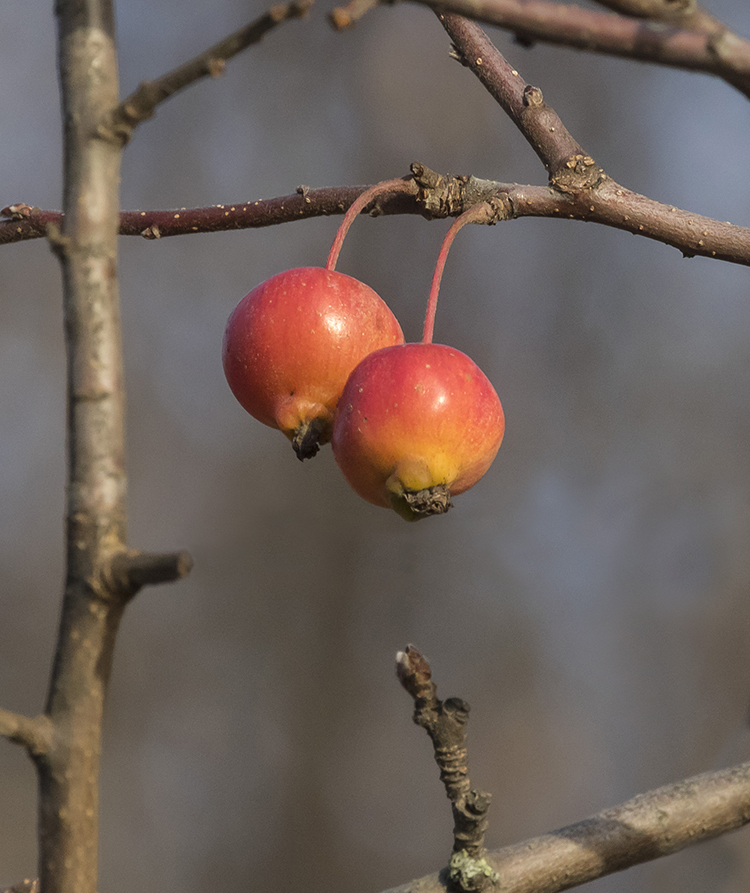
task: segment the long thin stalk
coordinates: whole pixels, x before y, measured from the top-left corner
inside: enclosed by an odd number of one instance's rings
[[[356,197],[346,212],[343,220],[338,229],[330,250],[326,265],[327,270],[334,272],[343,242],[355,218],[375,199],[383,195],[410,194],[414,193],[414,186],[411,180],[393,179],[387,181],[383,181],[367,189]]]
[[[488,203],[483,202],[473,206],[459,216],[452,224],[443,240],[436,264],[429,294],[423,331],[422,342],[426,344],[432,343],[435,317],[440,286],[443,273],[449,250],[459,230],[465,225],[471,223],[489,223],[494,215],[493,210]]]

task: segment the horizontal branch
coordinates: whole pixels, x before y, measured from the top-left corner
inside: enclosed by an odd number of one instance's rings
[[[595,0],[601,5],[626,15],[642,18],[646,18],[661,21],[688,21],[696,15],[698,8],[696,0]]]
[[[486,854],[486,861],[499,876],[499,888],[505,893],[556,893],[651,860],[674,853],[691,845],[742,827],[750,822],[750,762],[732,768],[704,774],[639,795],[620,805],[603,811],[587,819],[541,836]],[[441,872],[390,890],[385,893],[443,893],[446,889],[446,872]]]
[[[750,41],[738,36],[716,19],[703,12],[685,13],[685,9],[693,4],[683,4],[680,11],[674,2],[665,4],[660,0],[612,0],[602,4],[627,14],[606,13],[550,0],[414,0],[440,12],[453,13],[512,32],[518,41],[526,45],[541,42],[719,76],[750,98]],[[352,0],[345,6],[333,10],[329,17],[337,29],[349,28],[373,7],[392,0]]]
[[[417,214],[429,219],[457,216],[477,202],[506,197],[511,205],[507,218],[535,217],[572,219],[606,225],[673,246],[687,256],[701,256],[750,266],[750,229],[689,212],[630,191],[600,173],[596,188],[582,194],[567,193],[552,187],[503,183],[469,176],[444,177],[416,163],[412,168],[419,172],[420,188],[415,184],[413,196],[399,195],[378,201],[377,208],[367,207],[364,212],[382,215]],[[342,214],[368,186],[347,186],[312,190],[302,186],[292,195],[259,201],[192,209],[121,212],[119,234],[154,239],[162,237],[263,227],[316,217]],[[0,245],[44,237],[49,224],[59,227],[63,218],[60,213],[17,205],[28,209],[25,216],[0,222]]]
[[[99,129],[99,136],[127,142],[138,124],[153,116],[156,106],[181,90],[204,77],[216,77],[222,74],[227,61],[248,47],[258,42],[271,30],[287,20],[304,16],[312,5],[313,0],[291,0],[293,2],[278,4],[250,24],[236,31],[194,58],[153,81],[145,81],[116,107]]]
[[[738,37],[727,30],[697,30],[587,9],[540,0],[441,0],[439,9],[457,13],[479,21],[509,30],[523,43],[543,42],[630,59],[716,75],[724,79],[750,98],[750,42]],[[435,7],[432,0],[416,0]],[[731,52],[723,52],[722,48],[731,46]]]
[[[11,712],[0,708],[0,736],[6,737],[9,741],[22,745],[28,751],[31,756],[39,756],[48,752],[50,747],[52,732],[52,725],[48,717],[43,715],[32,718],[24,715]]]
[[[40,888],[39,879],[26,879],[23,881],[1,891],[0,893],[39,893]]]

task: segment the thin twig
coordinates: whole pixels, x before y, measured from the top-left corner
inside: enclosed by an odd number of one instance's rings
[[[594,0],[601,5],[626,15],[660,21],[679,21],[686,24],[695,17],[698,11],[698,5],[696,0]]]
[[[495,877],[492,870],[484,861],[484,840],[488,824],[488,814],[491,797],[489,793],[472,788],[469,778],[466,729],[470,707],[466,702],[455,697],[443,701],[438,698],[429,663],[417,649],[410,645],[396,655],[397,678],[414,701],[414,722],[427,731],[433,745],[434,756],[440,770],[440,778],[451,804],[454,821],[454,842],[450,870],[453,889],[480,891]]]
[[[99,582],[107,592],[120,592],[129,600],[144,586],[176,582],[189,574],[193,566],[193,559],[187,551],[164,553],[141,552],[134,550],[124,550],[114,556],[108,564],[101,570]]]
[[[32,757],[38,757],[48,752],[51,744],[52,726],[47,717],[42,715],[32,718],[0,708],[0,735],[12,742],[22,745]]]
[[[750,99],[750,41],[738,36],[722,23],[702,11],[690,13],[676,9],[676,3],[629,1],[602,4],[627,14],[605,13],[568,4],[555,3],[550,0],[414,0],[436,10],[453,13],[512,32],[520,43],[528,46],[536,41],[720,76]],[[350,27],[371,9],[391,0],[353,0],[348,5],[333,10],[329,17],[337,29]]]
[[[276,5],[253,22],[236,31],[194,58],[155,80],[142,82],[137,89],[119,104],[105,119],[98,130],[100,136],[127,143],[138,124],[152,116],[157,106],[179,91],[204,77],[216,77],[222,74],[228,60],[250,46],[257,43],[271,30],[286,21],[304,16],[312,6],[313,0],[292,0],[292,2]]]
[[[3,890],[0,893],[39,893],[39,880],[38,879],[26,879],[21,882]]]
[[[453,42],[455,57],[471,71],[502,107],[532,147],[548,171],[551,181],[558,176],[569,177],[571,172],[570,159],[589,157],[569,132],[553,109],[544,102],[541,90],[527,83],[516,69],[508,62],[478,25],[458,15],[437,12],[438,18]],[[589,173],[595,174],[593,159],[589,159],[591,163],[583,166],[590,168]]]
[[[504,893],[557,893],[654,859],[674,853],[687,847],[750,824],[750,761],[732,768],[704,774],[639,795],[621,805],[607,809],[585,820],[532,839],[486,854],[485,860],[499,876],[499,889]],[[384,893],[446,893],[447,873],[443,871],[389,890]]]
[[[700,256],[750,266],[750,229],[686,211],[633,192],[604,177],[597,190],[580,197],[544,186],[505,183],[468,176],[448,177],[429,172],[435,181],[415,183],[413,196],[397,196],[378,203],[378,215],[415,214],[429,219],[457,216],[475,203],[506,196],[513,206],[509,218],[536,217],[578,220],[610,226],[673,246],[687,256]],[[123,235],[155,239],[164,237],[264,227],[317,217],[343,214],[349,206],[368,186],[317,188],[273,199],[192,209],[121,212],[119,233]],[[32,209],[32,215],[21,220],[0,221],[0,246],[42,237],[50,224],[60,227],[63,217],[59,212]],[[425,165],[414,165],[427,177]]]

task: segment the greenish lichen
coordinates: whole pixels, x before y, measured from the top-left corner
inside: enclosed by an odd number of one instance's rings
[[[457,888],[464,891],[477,891],[483,889],[487,883],[495,884],[499,883],[499,876],[485,859],[477,859],[470,856],[464,849],[451,856],[449,874],[452,884]]]

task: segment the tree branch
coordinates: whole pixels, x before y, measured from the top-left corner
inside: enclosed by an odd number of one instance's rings
[[[460,16],[437,12],[438,18],[452,41],[456,58],[474,73],[485,88],[502,107],[534,150],[548,171],[552,183],[557,176],[568,177],[571,170],[569,163],[571,158],[588,156],[569,132],[553,109],[544,103],[541,90],[525,82],[519,72],[510,65],[479,26]],[[595,175],[593,160],[589,158],[590,173]]]
[[[699,8],[696,0],[594,0],[601,5],[623,14],[635,17],[651,19],[658,21],[679,21],[687,24],[696,17]]]
[[[33,758],[41,756],[49,751],[51,744],[52,727],[48,717],[43,715],[33,718],[11,712],[0,708],[0,736],[6,737],[9,741],[22,745]]]
[[[217,77],[221,75],[228,60],[250,46],[258,42],[271,30],[289,19],[304,17],[314,0],[292,0],[292,2],[276,5],[252,23],[236,31],[191,60],[153,81],[145,81],[113,110],[107,114],[97,131],[101,137],[118,141],[123,145],[130,139],[135,128],[143,121],[152,117],[157,106],[179,91],[204,77]]]
[[[486,854],[485,860],[499,876],[499,888],[505,893],[557,893],[613,873],[669,854],[744,826],[750,822],[750,762],[732,768],[704,774],[639,795],[620,805],[603,811],[585,820],[538,837]],[[448,872],[445,870],[384,892],[389,893],[444,893],[448,888]]]
[[[484,889],[493,880],[498,880],[484,859],[484,840],[488,824],[488,814],[491,798],[489,793],[472,788],[468,774],[468,755],[466,741],[466,728],[470,707],[462,700],[452,697],[443,702],[438,698],[429,663],[412,645],[396,655],[397,677],[414,701],[414,722],[426,730],[432,742],[435,759],[440,770],[440,777],[451,804],[454,821],[454,842],[450,868],[450,879],[454,889],[467,893]]]
[[[118,84],[112,0],[57,0],[58,60],[64,128],[64,216],[61,227],[48,227],[48,236],[62,268],[67,370],[67,432],[66,580],[56,651],[45,712],[54,728],[53,745],[36,763],[39,777],[39,878],[44,893],[96,893],[98,850],[98,781],[102,717],[112,660],[115,637],[125,602],[91,585],[110,556],[124,547],[125,535],[124,401],[116,263],[121,149],[118,144],[97,138],[96,129],[104,114],[118,104]]]
[[[430,170],[420,163],[412,166],[418,183],[427,185],[419,199],[433,216],[456,216],[477,202],[507,199],[509,206],[506,219],[526,217],[544,217],[573,219],[604,224],[671,245],[690,257],[697,255],[725,260],[744,265],[750,265],[750,229],[718,221],[664,204],[626,189],[609,178],[599,168],[600,178],[595,188],[580,192],[563,192],[560,188],[498,183],[473,177],[447,177]]]
[[[511,31],[520,43],[527,45],[537,41],[720,76],[750,99],[750,41],[740,37],[716,19],[699,10],[687,14],[688,4],[680,11],[674,2],[630,0],[612,0],[602,4],[627,14],[604,13],[576,6],[539,0],[414,0],[441,12],[449,12]],[[380,0],[353,0],[348,5],[334,10],[329,17],[337,29],[350,27],[369,10],[380,4]]]
[[[133,550],[126,550],[115,555],[101,571],[100,582],[106,592],[120,592],[129,600],[144,586],[175,582],[187,576],[193,568],[193,559],[187,551],[164,553],[141,552]]]
[[[362,212],[382,215],[417,214],[429,219],[457,216],[476,202],[506,197],[510,203],[508,218],[539,217],[578,220],[606,225],[670,245],[689,257],[700,256],[750,266],[750,229],[679,209],[628,190],[603,175],[597,189],[578,196],[545,186],[505,183],[468,176],[449,177],[436,173],[416,162],[412,169],[422,172],[415,182],[414,195],[389,198]],[[297,194],[266,200],[192,209],[121,212],[119,234],[154,239],[163,237],[271,226],[314,217],[343,214],[355,198],[370,186],[351,186],[312,190],[302,186]],[[64,219],[60,213],[32,208],[26,217],[16,220],[0,221],[0,245],[42,237],[50,225],[59,227]]]

